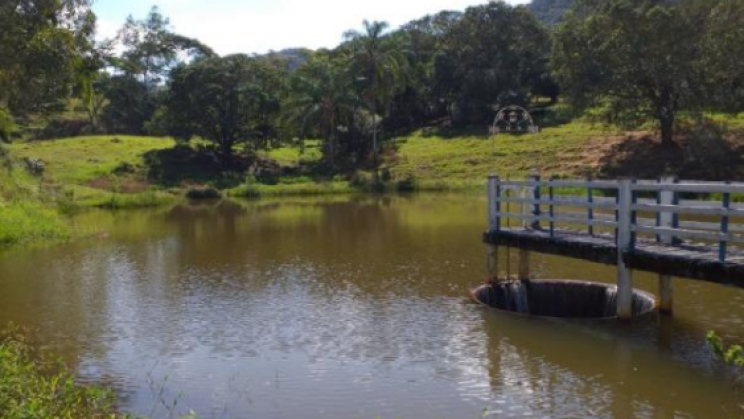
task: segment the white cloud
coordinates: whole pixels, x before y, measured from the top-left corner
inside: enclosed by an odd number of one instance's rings
[[[222,54],[243,52],[250,53],[260,53],[292,47],[333,47],[339,44],[346,30],[359,28],[363,19],[387,21],[394,27],[422,16],[444,10],[462,10],[469,6],[487,2],[478,0],[378,0],[372,1],[338,0],[148,0],[155,2],[170,20],[176,31],[184,35],[197,38]],[[120,4],[115,11],[110,3],[117,0],[101,0],[93,5],[101,17],[99,21],[99,37],[113,37],[129,13],[141,18],[149,7],[146,0],[133,0],[128,3],[132,10],[122,10]],[[509,3],[523,3],[527,0],[513,0]]]

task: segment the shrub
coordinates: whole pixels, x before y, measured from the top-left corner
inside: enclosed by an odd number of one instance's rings
[[[10,142],[12,136],[17,130],[17,128],[12,117],[8,111],[0,106],[0,142]]]
[[[218,189],[208,186],[202,186],[200,187],[190,187],[186,193],[186,197],[193,200],[199,200],[218,199],[222,198],[222,194]]]
[[[417,183],[415,177],[409,174],[409,175],[395,181],[395,190],[399,192],[412,192],[416,191],[417,187]]]

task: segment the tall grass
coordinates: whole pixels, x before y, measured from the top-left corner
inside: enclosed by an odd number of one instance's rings
[[[0,248],[25,243],[66,239],[70,237],[70,230],[61,218],[57,211],[38,202],[25,201],[0,204]]]
[[[15,330],[0,335],[0,416],[5,419],[85,418],[90,419],[106,418],[113,419],[125,417],[116,414],[113,394],[109,391],[95,386],[83,386],[76,384],[74,377],[61,363],[49,360],[29,345],[23,336]]]

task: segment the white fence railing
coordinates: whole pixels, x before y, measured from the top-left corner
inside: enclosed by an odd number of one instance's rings
[[[488,214],[490,231],[500,231],[507,220],[516,219],[526,228],[548,230],[552,236],[566,225],[585,227],[588,235],[612,234],[620,251],[634,251],[638,235],[649,236],[657,242],[673,246],[692,239],[704,242],[708,247],[717,248],[719,262],[726,262],[730,243],[744,244],[744,205],[733,202],[740,198],[744,201],[744,183],[683,181],[667,178],[658,181],[623,179],[619,180],[544,180],[537,176],[518,181],[504,180],[492,175],[488,183]],[[515,204],[519,210],[513,211]]]

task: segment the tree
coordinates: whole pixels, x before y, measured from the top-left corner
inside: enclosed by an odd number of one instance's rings
[[[405,61],[400,45],[384,33],[389,25],[385,22],[375,21],[371,22],[364,20],[364,32],[352,30],[345,34],[352,50],[353,64],[361,82],[365,88],[367,103],[373,119],[373,131],[372,135],[374,163],[375,169],[378,164],[378,105],[382,104],[382,109],[386,109],[396,89],[396,84],[401,78]]]
[[[440,52],[445,38],[460,18],[462,14],[458,12],[445,11],[434,15],[430,15],[403,25],[399,30],[390,35],[406,50],[409,65],[407,73],[406,84],[392,100],[389,116],[386,121],[385,126],[394,130],[402,128],[411,129],[447,115],[448,109],[446,98],[447,95],[436,82],[435,73],[435,59]]]
[[[137,77],[149,91],[163,82],[167,74],[180,61],[178,56],[184,53],[193,57],[215,56],[214,52],[208,47],[195,40],[173,33],[170,27],[169,20],[160,13],[157,7],[153,7],[146,18],[142,20],[136,20],[130,15],[120,31],[118,38],[125,49],[117,65],[125,74]]]
[[[157,107],[157,98],[147,90],[146,86],[133,77],[125,75],[118,75],[110,76],[102,75],[97,82],[99,90],[104,92],[104,96],[107,106],[103,109],[101,118],[108,131],[117,133],[140,134],[145,133],[144,126],[154,113]]]
[[[89,45],[95,26],[95,17],[87,0],[15,0],[0,2],[0,76],[0,107],[4,107],[17,116],[23,116],[34,113],[48,112],[61,108],[62,99],[67,97],[75,81],[76,69],[85,50]]]
[[[702,41],[705,36],[707,13],[686,3],[672,5],[656,0],[580,0],[558,28],[555,39],[553,65],[562,88],[574,105],[581,108],[605,106],[608,118],[636,123],[640,117],[650,117],[658,121],[663,145],[674,145],[673,133],[678,114],[684,111],[694,111],[713,104],[706,102],[711,96],[708,86],[707,52]]]
[[[137,20],[130,16],[118,34],[118,39],[124,49],[120,57],[115,57],[108,60],[117,71],[112,78],[102,74],[98,79],[90,80],[89,89],[82,89],[87,103],[97,104],[102,97],[91,97],[90,93],[95,93],[95,88],[103,92],[107,105],[103,113],[103,118],[109,131],[140,134],[146,132],[148,123],[154,116],[165,93],[164,88],[170,72],[186,59],[196,60],[201,58],[216,56],[212,50],[198,41],[177,34],[172,31],[168,19],[161,14],[154,6],[145,19]]]
[[[179,67],[173,71],[169,94],[166,100],[166,107],[182,136],[199,136],[215,144],[225,165],[231,164],[234,149],[237,144],[245,144],[251,152],[266,145],[266,139],[277,135],[272,124],[280,110],[279,96],[281,83],[276,69],[254,58],[243,55],[233,55],[225,57],[214,57],[197,60],[191,64]]]
[[[300,125],[301,137],[304,138],[309,130],[315,130],[325,141],[324,156],[332,165],[335,161],[335,157],[338,152],[337,141],[337,132],[341,129],[341,125],[349,126],[348,118],[353,112],[355,100],[353,92],[353,81],[347,69],[336,63],[327,55],[316,55],[308,63],[298,70],[291,83],[291,94],[286,104],[286,111],[290,122]]]
[[[489,122],[494,113],[493,106],[518,105],[528,106],[531,93],[547,74],[550,54],[550,36],[545,27],[524,6],[513,7],[501,2],[491,2],[487,4],[468,8],[446,33],[441,43],[441,48],[435,59],[435,79],[444,100],[450,104],[453,122],[461,125],[473,123],[480,124]]]
[[[107,101],[106,95],[104,90],[109,74],[104,70],[112,58],[112,50],[113,46],[111,41],[104,41],[99,43],[92,43],[90,47],[82,59],[77,72],[79,95],[83,103],[84,108],[88,116],[89,123],[93,133],[99,130],[100,115]]]
[[[708,0],[700,2],[699,7],[710,16],[704,35],[702,50],[706,51],[707,59],[706,67],[708,76],[708,87],[717,108],[730,112],[741,112],[744,108],[744,67],[741,62],[744,52],[744,3],[740,0]]]

